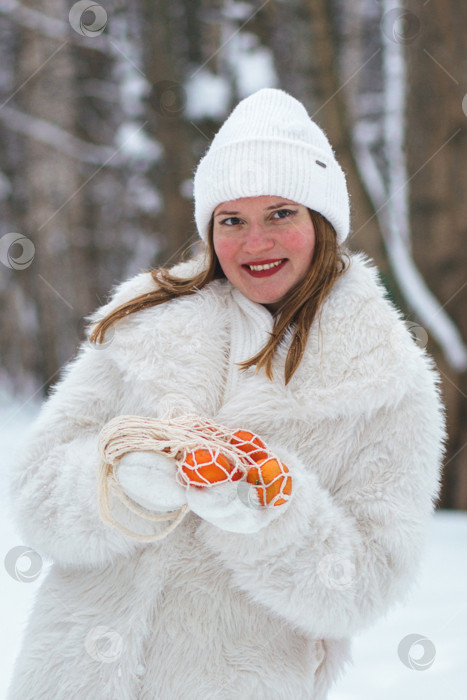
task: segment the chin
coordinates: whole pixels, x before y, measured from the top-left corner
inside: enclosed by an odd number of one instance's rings
[[[258,299],[257,302],[258,303],[268,308],[268,310],[272,311],[277,310],[277,309],[280,305],[280,300],[278,299],[270,300],[272,299]]]

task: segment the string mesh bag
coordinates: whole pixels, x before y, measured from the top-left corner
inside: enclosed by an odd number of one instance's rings
[[[98,476],[98,495],[99,515],[106,524],[135,539],[148,542],[162,539],[178,526],[190,510],[187,503],[177,510],[166,513],[155,513],[136,503],[124,492],[116,473],[119,462],[126,453],[138,451],[151,451],[171,456],[175,460],[174,479],[185,488],[212,488],[223,483],[244,481],[255,486],[259,502],[264,507],[282,505],[291,497],[292,481],[288,468],[268,449],[263,441],[254,433],[241,429],[230,429],[207,418],[190,413],[179,415],[169,413],[163,418],[152,418],[130,415],[117,416],[107,423],[99,433],[98,448],[101,459]],[[111,511],[110,498],[111,490],[128,509],[148,521],[172,521],[163,532],[150,535],[135,533],[116,521]]]

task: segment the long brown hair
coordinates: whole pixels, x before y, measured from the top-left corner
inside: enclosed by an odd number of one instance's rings
[[[300,363],[306,346],[309,330],[316,315],[337,279],[347,270],[350,263],[349,249],[342,245],[338,245],[335,231],[331,224],[319,213],[308,208],[315,231],[315,245],[312,261],[306,277],[290,290],[284,303],[274,314],[274,323],[270,341],[253,357],[237,365],[244,370],[256,364],[256,373],[264,367],[269,380],[273,380],[272,362],[276,351],[288,330],[294,330],[285,363],[284,378],[287,385]],[[150,271],[157,288],[120,305],[97,323],[90,336],[89,341],[103,343],[106,332],[115,322],[129,314],[160,304],[179,296],[194,294],[216,279],[226,279],[214,250],[213,235],[214,225],[212,216],[208,233],[208,243],[205,249],[206,257],[206,266],[199,274],[186,278],[180,278],[172,275],[168,268],[155,268]]]

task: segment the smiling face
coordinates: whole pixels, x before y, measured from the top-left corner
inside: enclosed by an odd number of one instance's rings
[[[309,212],[305,206],[277,196],[258,196],[238,199],[219,204],[214,211],[213,243],[218,260],[227,279],[249,299],[265,306],[273,312],[279,307],[289,291],[306,276],[313,257],[315,242],[315,230]]]

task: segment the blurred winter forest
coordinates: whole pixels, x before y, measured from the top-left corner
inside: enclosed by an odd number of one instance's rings
[[[402,311],[415,340],[433,356],[441,375],[450,433],[441,504],[445,508],[467,509],[467,248],[465,244],[467,220],[467,3],[444,0],[266,0],[262,2],[187,0],[0,0],[0,312],[1,402],[19,396],[24,403],[44,397],[83,340],[84,317],[105,301],[113,285],[143,269],[176,263],[184,247],[197,241],[192,202],[192,173],[220,125],[239,100],[262,87],[281,87],[302,101],[327,134],[347,175],[352,203],[352,232],[347,244],[353,250],[364,250],[377,264],[389,294]]]

